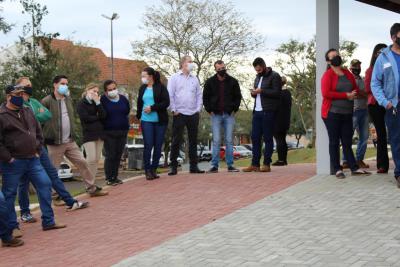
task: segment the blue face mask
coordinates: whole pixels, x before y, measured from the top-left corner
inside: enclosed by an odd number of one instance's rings
[[[67,85],[59,85],[58,90],[57,90],[59,94],[67,96],[69,95],[69,90]]]
[[[10,102],[14,105],[20,108],[21,107],[23,106],[23,97],[21,96],[11,96]]]

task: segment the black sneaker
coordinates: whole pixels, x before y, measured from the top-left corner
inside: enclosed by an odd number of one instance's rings
[[[200,169],[196,166],[192,168],[190,168],[190,173],[195,174],[201,174],[205,173],[205,171]]]
[[[111,180],[107,180],[106,184],[109,186],[114,186],[118,185],[118,182],[117,184],[116,179],[109,179]]]
[[[155,169],[151,169],[153,170],[150,170],[152,174],[154,179],[157,179],[161,177],[157,174],[157,170]]]
[[[117,185],[122,184],[123,184],[123,181],[121,179],[117,178],[115,178],[114,181]]]
[[[239,172],[239,169],[238,169],[233,166],[229,166],[228,168],[228,172]]]
[[[214,166],[210,168],[207,172],[208,173],[218,173],[218,168]]]
[[[177,173],[177,167],[171,167],[169,172],[168,173],[169,176],[172,176],[177,175],[178,171]]]
[[[274,166],[286,166],[287,164],[287,162],[278,160],[278,161],[275,162],[271,165]]]

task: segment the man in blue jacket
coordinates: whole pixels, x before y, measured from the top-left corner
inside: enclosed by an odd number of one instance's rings
[[[383,51],[376,61],[373,71],[371,83],[371,87],[373,94],[380,106],[385,107],[387,111],[385,116],[385,120],[388,130],[392,153],[393,160],[395,164],[395,172],[394,172],[398,187],[400,188],[400,114],[398,114],[399,106],[400,82],[400,23],[396,23],[390,28],[390,33],[393,44],[389,47],[384,49]]]

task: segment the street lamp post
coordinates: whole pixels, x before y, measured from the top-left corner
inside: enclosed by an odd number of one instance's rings
[[[113,21],[119,18],[119,15],[117,13],[113,13],[111,17],[105,16],[107,15],[102,14],[102,18],[103,17],[109,20],[110,20],[111,24],[111,79],[114,80],[114,65],[113,48]]]

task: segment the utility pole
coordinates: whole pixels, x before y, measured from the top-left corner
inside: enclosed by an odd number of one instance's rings
[[[107,15],[102,14],[102,18],[103,17],[109,20],[110,20],[111,26],[111,79],[114,80],[114,64],[113,47],[113,21],[119,18],[119,15],[117,13],[113,13],[111,17],[105,16]]]

